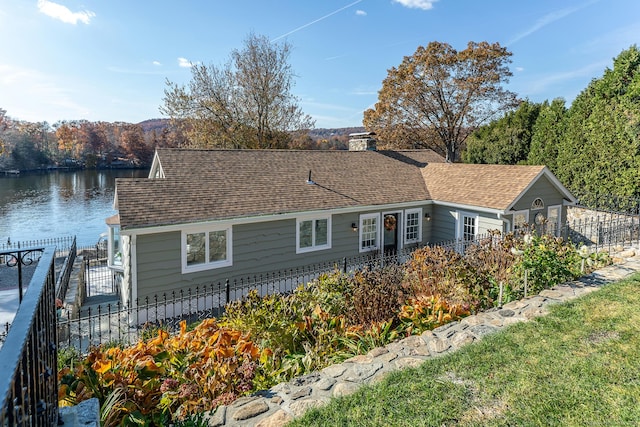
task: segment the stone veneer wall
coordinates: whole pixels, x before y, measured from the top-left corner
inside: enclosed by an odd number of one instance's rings
[[[567,221],[570,225],[575,222],[589,222],[593,221],[595,222],[602,221],[604,222],[635,218],[637,221],[640,216],[636,215],[595,210],[576,206],[569,206],[567,210]]]
[[[376,143],[375,139],[367,138],[369,139],[353,139],[349,141],[349,151],[359,151],[376,150]]]

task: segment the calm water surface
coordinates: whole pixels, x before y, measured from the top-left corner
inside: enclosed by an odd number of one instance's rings
[[[12,242],[70,236],[77,235],[77,245],[82,246],[94,245],[107,229],[104,219],[116,213],[112,206],[116,178],[125,177],[147,177],[148,170],[123,170],[87,171],[35,173],[25,173],[16,177],[0,176],[0,243],[5,243],[9,237]]]

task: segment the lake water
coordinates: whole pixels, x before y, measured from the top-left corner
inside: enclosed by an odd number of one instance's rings
[[[100,237],[107,229],[104,219],[116,213],[113,206],[115,179],[122,177],[147,177],[148,170],[108,170],[102,171],[85,170],[65,172],[24,173],[19,176],[0,176],[0,243],[5,243],[9,237],[12,242],[63,237],[76,235],[78,246],[95,245]]]

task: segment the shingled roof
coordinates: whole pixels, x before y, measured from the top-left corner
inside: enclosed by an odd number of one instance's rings
[[[441,156],[430,150],[380,151],[243,150],[206,150],[158,149],[153,167],[161,167],[164,179],[117,179],[116,199],[121,228],[128,229],[209,221],[318,211],[363,206],[370,207],[428,200],[505,211],[542,175],[546,174],[558,188],[572,198],[570,194],[544,166],[522,166],[455,164],[445,163]]]
[[[463,164],[433,163],[422,169],[422,173],[432,199],[444,202],[502,210],[508,209],[511,205],[545,170],[544,166],[497,165],[479,164]]]
[[[157,154],[165,179],[117,179],[117,204],[122,230],[134,228],[248,217],[335,209],[359,206],[374,206],[431,199],[420,171],[428,164],[445,160],[431,150],[389,151],[354,151],[258,150],[203,150],[159,149]],[[310,171],[312,184],[307,183]]]

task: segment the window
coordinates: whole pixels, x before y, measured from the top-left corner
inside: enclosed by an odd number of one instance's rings
[[[561,218],[562,206],[560,205],[548,206],[547,216],[546,233],[552,235],[559,236],[561,229]]]
[[[297,242],[296,253],[301,253],[325,249],[329,249],[331,246],[331,224],[330,217],[323,217],[321,218],[301,218],[297,219]]]
[[[108,249],[108,263],[110,267],[122,267],[122,252],[121,243],[120,226],[109,226],[109,237],[107,249]]]
[[[215,229],[193,232],[183,231],[182,235],[183,257],[182,263],[183,269],[183,273],[199,271],[215,268],[223,267],[232,265],[231,242],[231,227],[223,229]]]
[[[529,222],[529,210],[523,210],[521,211],[517,211],[513,213],[513,232],[520,231],[524,231],[525,233]]]
[[[407,244],[419,242],[422,240],[422,209],[414,209],[410,210],[405,210],[405,243]]]
[[[457,214],[457,221],[456,238],[462,244],[456,249],[463,254],[467,247],[476,240],[478,230],[479,216],[476,214],[458,211]]]
[[[477,226],[476,221],[476,217],[472,216],[463,216],[462,225],[462,239],[466,241],[474,240],[476,236],[476,232]]]
[[[375,213],[376,214],[366,214],[360,216],[359,239],[360,237],[360,252],[377,250],[379,247],[379,214]]]
[[[542,199],[541,198],[537,198],[532,202],[531,209],[533,210],[537,210],[544,209],[544,203]]]

